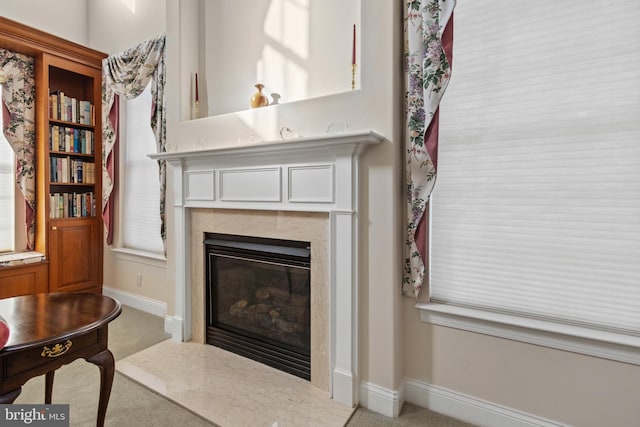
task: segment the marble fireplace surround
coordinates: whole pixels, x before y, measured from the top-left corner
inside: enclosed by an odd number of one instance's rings
[[[190,210],[191,234],[191,273],[191,323],[192,341],[204,344],[206,340],[204,276],[205,269],[202,242],[203,233],[209,232],[303,241],[310,242],[311,252],[311,270],[310,309],[311,319],[311,384],[326,391],[330,390],[329,383],[330,356],[328,351],[329,307],[328,289],[329,281],[328,274],[328,214],[320,212],[301,212],[224,209],[206,209],[196,208]]]
[[[327,327],[312,331],[312,384],[327,389],[333,400],[352,407],[357,404],[357,313],[358,291],[357,263],[358,245],[357,228],[358,178],[359,155],[369,146],[380,143],[384,138],[374,131],[340,133],[247,145],[239,145],[153,154],[148,157],[166,161],[173,169],[175,248],[175,264],[175,314],[169,317],[165,327],[174,340],[204,342],[204,331],[203,300],[202,235],[204,231],[310,240],[317,249],[316,259],[326,259],[314,268],[312,255],[312,301],[318,308],[312,314],[312,330],[316,319],[327,319]],[[263,230],[289,230],[282,236],[263,232],[252,233],[251,227],[241,228],[242,234],[233,229],[242,223],[255,224]],[[296,234],[295,229],[305,230]]]

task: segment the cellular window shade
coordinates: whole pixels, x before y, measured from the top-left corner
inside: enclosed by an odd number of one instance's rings
[[[124,146],[125,156],[124,178],[123,183],[124,191],[123,214],[123,243],[126,248],[157,254],[163,254],[163,244],[160,233],[161,224],[160,213],[160,194],[159,169],[156,161],[147,157],[149,153],[157,152],[155,137],[149,123],[151,108],[151,100],[150,85],[135,99],[127,100],[126,113],[126,137]]]
[[[15,180],[14,176],[15,172],[15,159],[13,151],[3,134],[0,130],[0,252],[9,252],[14,250],[15,232]],[[2,129],[2,114],[0,114],[0,129]]]
[[[502,0],[485,2],[462,1],[456,6],[453,75],[441,104],[438,174],[430,205],[430,301],[574,324],[635,335],[640,334],[640,28],[640,1],[512,1]]]

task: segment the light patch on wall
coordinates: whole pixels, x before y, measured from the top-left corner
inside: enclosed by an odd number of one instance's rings
[[[131,12],[135,14],[135,0],[120,0],[122,4],[126,6]]]
[[[271,89],[277,88],[287,95],[288,99],[303,99],[307,96],[309,75],[307,70],[295,61],[289,59],[278,50],[269,45],[265,45],[262,52],[261,59],[258,65],[259,73],[263,75],[263,80],[268,81]]]
[[[275,0],[270,3],[264,22],[264,32],[268,39],[263,49],[261,57],[257,65],[257,73],[260,78],[270,82],[270,88],[277,88],[286,94],[288,99],[302,99],[307,96],[308,72],[299,64],[309,58],[310,44],[309,38],[310,28],[310,0]]]
[[[291,51],[297,56],[302,59],[307,59],[309,55],[309,25],[310,21],[309,12],[310,5],[308,0],[276,0],[271,3],[264,22],[264,32],[269,37]]]

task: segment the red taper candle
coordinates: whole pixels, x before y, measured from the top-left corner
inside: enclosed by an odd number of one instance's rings
[[[354,23],[353,28],[353,37],[352,56],[352,65],[355,65],[356,63],[356,26]]]
[[[195,73],[195,101],[199,101],[199,97],[198,82],[198,75],[199,74]]]

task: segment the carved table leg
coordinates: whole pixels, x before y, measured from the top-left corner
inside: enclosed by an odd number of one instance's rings
[[[19,395],[20,395],[21,391],[21,386],[17,389],[9,392],[4,394],[5,395],[0,396],[0,404],[12,404]]]
[[[52,393],[54,378],[55,371],[50,371],[45,374],[45,404],[51,404],[52,400]]]
[[[111,352],[107,349],[85,360],[98,366],[101,374],[101,380],[99,402],[97,421],[97,426],[100,427],[104,426],[106,411],[111,391],[115,368],[114,358]]]

